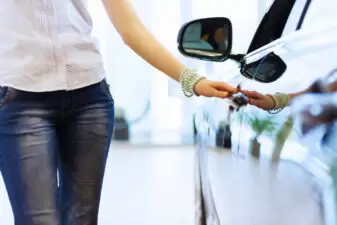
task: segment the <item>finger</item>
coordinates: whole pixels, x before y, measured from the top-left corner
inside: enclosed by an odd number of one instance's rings
[[[262,98],[262,94],[259,93],[255,91],[242,90],[241,92],[250,98],[258,99]]]
[[[230,93],[226,91],[219,91],[214,89],[214,90],[211,95],[213,97],[222,98],[226,98],[231,96],[231,93]]]
[[[245,90],[241,90],[242,93],[250,97],[251,96],[256,96],[257,94],[257,92],[253,91]]]
[[[253,106],[261,107],[262,102],[259,100],[254,99],[250,98],[249,97],[249,101],[248,101],[250,105],[255,105]]]
[[[219,91],[224,91],[232,93],[237,93],[237,88],[229,85],[223,82],[213,82],[211,83],[212,87],[213,87]]]

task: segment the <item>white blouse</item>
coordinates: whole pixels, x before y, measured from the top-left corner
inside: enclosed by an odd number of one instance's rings
[[[62,90],[71,90],[88,86],[104,79],[105,74],[101,56],[99,52],[97,43],[91,35],[93,26],[91,18],[86,7],[86,0],[1,0],[0,15],[0,86],[9,86],[20,90],[36,92],[40,92]]]

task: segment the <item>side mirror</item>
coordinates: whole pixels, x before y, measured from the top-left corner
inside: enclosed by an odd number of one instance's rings
[[[178,36],[178,48],[181,54],[186,56],[203,60],[219,62],[225,61],[230,56],[232,45],[232,25],[229,19],[221,17],[215,17],[213,18],[205,18],[191,21],[183,25],[180,30]]]
[[[273,52],[271,52],[262,58],[256,61],[248,63],[248,64],[244,61],[242,62],[240,71],[242,75],[249,79],[259,81],[257,82],[266,83],[270,83],[275,81],[281,77],[285,71],[286,71],[287,67],[286,63],[282,60],[282,58],[277,55]]]

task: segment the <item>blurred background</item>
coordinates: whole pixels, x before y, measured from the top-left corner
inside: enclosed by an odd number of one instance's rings
[[[192,143],[192,116],[198,107],[199,99],[186,99],[182,94],[179,85],[172,81],[150,66],[122,44],[121,39],[112,27],[103,10],[100,1],[90,1],[90,8],[94,17],[96,26],[95,35],[99,38],[107,72],[107,76],[115,101],[116,106],[124,115],[130,126],[130,141],[134,143],[144,142],[149,143],[162,143],[169,144]],[[177,57],[188,66],[195,68],[210,77],[222,77],[223,80],[228,79],[225,75],[227,71],[237,66],[230,63],[218,64],[208,63],[184,57],[177,51],[177,34],[182,24],[196,18],[212,16],[226,16],[233,21],[235,42],[233,51],[243,52],[247,49],[259,22],[270,0],[234,0],[186,0],[182,1],[178,0],[162,1],[144,0],[142,1],[131,1],[145,24],[161,42],[166,47]]]
[[[216,127],[227,115],[228,101],[222,101],[197,98],[188,99],[182,94],[180,86],[153,68],[141,59],[123,44],[120,38],[111,25],[99,1],[89,1],[96,26],[94,34],[99,39],[107,73],[107,77],[115,100],[116,116],[125,119],[128,131],[123,123],[116,123],[116,132],[120,126],[125,133],[128,143],[176,145],[193,143],[193,119],[195,113],[206,110],[212,113],[212,119]],[[225,16],[232,20],[234,41],[232,51],[241,53],[246,51],[261,20],[272,0],[208,0],[182,0],[160,1],[145,0],[140,2],[133,0],[133,5],[146,25],[161,42],[167,48],[187,66],[198,69],[200,73],[205,75],[212,79],[222,80],[236,86],[244,79],[235,72],[238,66],[235,62],[215,63],[201,61],[184,57],[177,51],[177,35],[181,25],[193,19],[206,17]],[[282,154],[286,157],[299,157],[295,154],[304,150],[289,138]],[[274,91],[275,89],[289,92],[300,84],[295,82],[290,87],[288,82],[283,85],[279,83],[264,85],[262,92]],[[239,120],[233,123],[233,132],[240,130],[246,135],[250,135],[250,129],[243,126]],[[286,120],[287,111],[273,117],[276,122]],[[248,87],[253,90],[261,89],[261,84],[250,82]],[[263,141],[268,145],[268,137]],[[215,145],[215,139],[209,144]],[[302,80],[299,73],[298,81]],[[293,150],[287,152],[287,147]],[[117,135],[123,136],[122,131]],[[293,151],[295,147],[299,151]],[[296,139],[295,135],[290,135]]]
[[[220,221],[208,224],[223,225],[254,224],[263,225],[277,224],[316,225],[324,225],[321,186],[322,181],[311,173],[304,164],[308,159],[308,150],[300,142],[288,108],[274,116],[253,107],[249,107],[231,117],[231,140],[229,146],[221,139],[224,135],[222,128],[227,121],[229,101],[223,100],[196,98],[185,98],[178,84],[153,68],[125,46],[108,19],[101,2],[97,0],[89,0],[89,8],[93,16],[95,26],[94,35],[98,38],[105,65],[107,79],[115,102],[116,116],[115,132],[107,167],[100,211],[99,225],[117,224],[122,225],[207,225],[196,222],[198,212],[197,201],[200,190],[196,190],[196,164],[196,126],[207,117],[210,128],[209,138],[206,145],[209,152],[207,160],[207,181],[211,186],[216,210]],[[177,50],[177,35],[181,26],[192,19],[217,16],[230,18],[233,26],[233,53],[245,53],[264,14],[273,0],[133,0],[132,3],[143,22],[160,41],[167,48],[188,67],[194,68],[211,79],[221,80],[234,85],[243,84],[250,89],[270,93],[277,91],[292,92],[307,86],[305,74],[296,74],[296,79],[290,84],[282,81],[265,85],[243,79],[238,73],[238,64],[234,62],[214,63],[183,57]],[[2,180],[0,178],[0,224],[9,225],[14,224],[9,203]],[[256,156],[250,148],[251,140],[258,137],[260,148]],[[275,167],[268,163],[272,161],[282,162]],[[255,159],[248,158],[252,153]]]

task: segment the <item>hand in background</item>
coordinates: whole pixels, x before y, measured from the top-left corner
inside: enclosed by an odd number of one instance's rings
[[[251,91],[243,90],[241,92],[246,95],[249,99],[249,104],[252,105],[253,105],[264,110],[270,110],[274,108],[275,107],[275,103],[271,96],[261,94],[255,91]]]
[[[226,98],[231,96],[232,94],[237,93],[237,88],[231,86],[223,82],[214,81],[206,80],[208,79],[204,79],[197,82],[197,84],[195,86],[195,91],[198,95],[207,97],[211,97]]]

